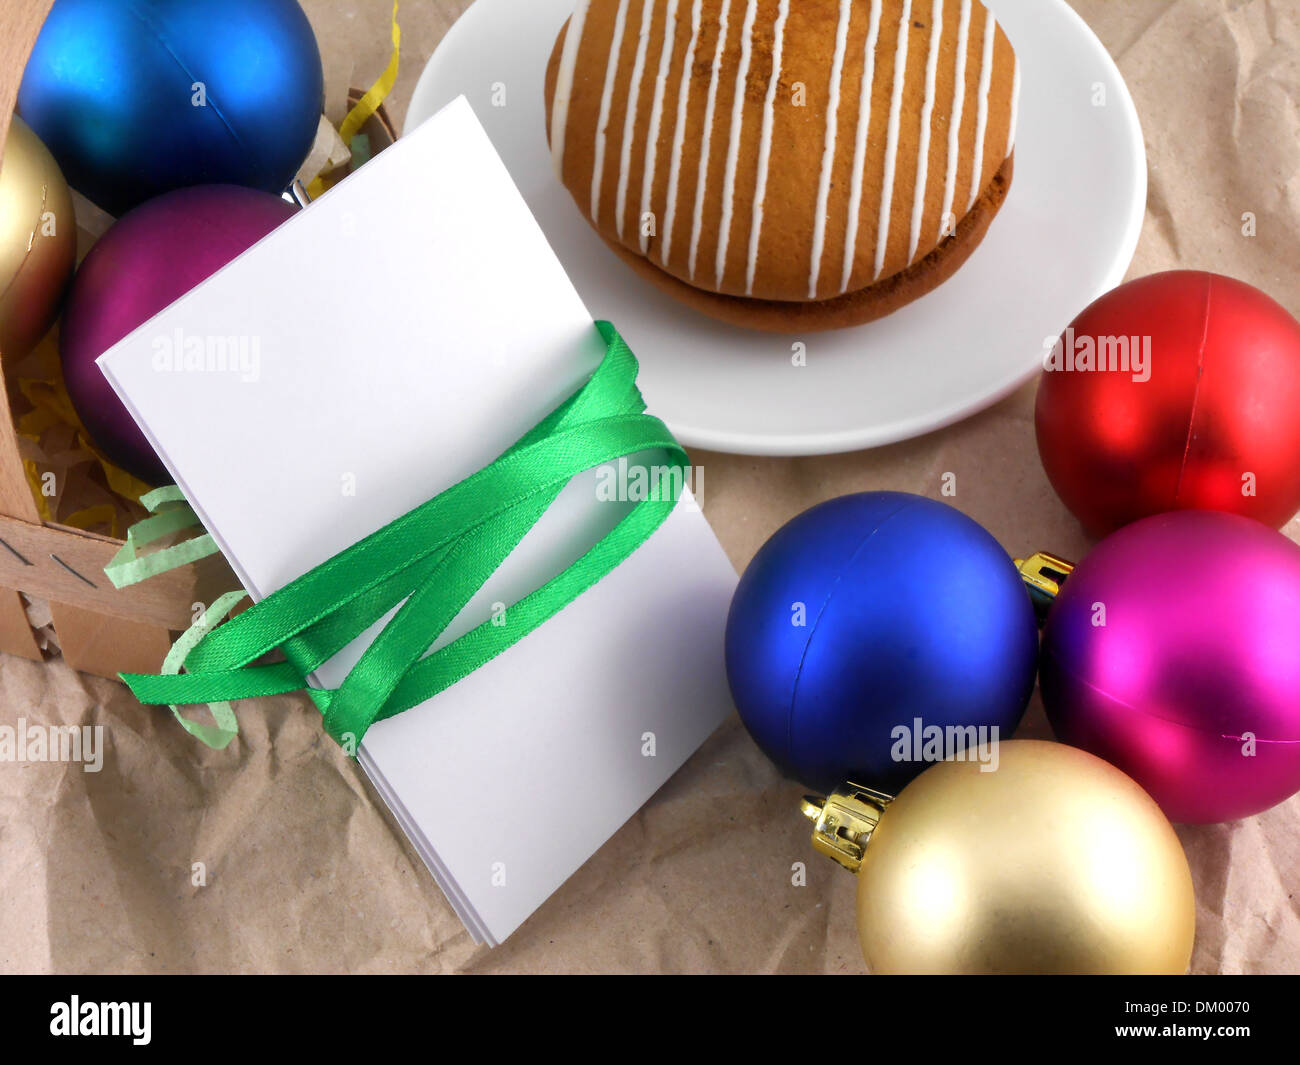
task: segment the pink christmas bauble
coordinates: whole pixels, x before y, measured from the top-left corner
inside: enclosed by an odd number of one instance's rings
[[[65,384],[75,409],[95,444],[116,464],[152,485],[168,483],[168,473],[94,362],[101,354],[269,233],[294,213],[296,208],[273,194],[238,186],[212,185],[186,188],[157,197],[127,213],[108,230],[87,255],[74,280],[60,332],[60,353]]]
[[[1218,512],[1186,510],[1149,517],[1117,531],[1094,549],[1067,579],[1045,626],[1040,667],[1042,698],[1058,738],[1107,759],[1144,786],[1173,822],[1206,823],[1234,820],[1266,810],[1300,790],[1300,546],[1255,520]]]

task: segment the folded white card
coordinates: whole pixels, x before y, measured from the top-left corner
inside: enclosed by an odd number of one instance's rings
[[[604,351],[591,319],[466,102],[458,100],[102,356],[99,363],[254,598],[261,598],[485,465],[583,383]],[[370,728],[358,753],[361,763],[476,940],[498,943],[516,928],[671,776],[731,710],[723,669],[723,627],[736,576],[689,492],[660,529],[616,570],[515,646],[431,701]],[[578,477],[454,623],[440,644],[496,614],[582,553],[625,509],[599,499],[610,478],[594,471]],[[367,635],[317,672],[319,683],[336,687],[359,655]]]

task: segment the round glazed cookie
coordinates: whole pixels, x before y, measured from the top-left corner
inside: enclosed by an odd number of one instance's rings
[[[978,245],[1010,187],[1019,71],[1010,42],[980,0],[581,0],[555,43],[546,80],[547,128],[556,171],[598,233],[638,272],[709,314],[754,327],[816,329],[855,324],[886,314],[943,282]]]

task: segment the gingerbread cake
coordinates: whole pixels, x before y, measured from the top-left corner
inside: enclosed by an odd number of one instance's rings
[[[775,330],[834,328],[873,320],[922,295],[950,276],[979,244],[1010,188],[1019,79],[1016,55],[995,17],[977,0],[581,0],[555,42],[546,79],[547,132],[557,174],[603,239],[643,276],[708,314],[742,325]]]

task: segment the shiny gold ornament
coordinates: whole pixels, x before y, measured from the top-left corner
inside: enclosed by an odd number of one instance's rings
[[[69,189],[57,164],[42,142],[20,118],[13,117],[0,164],[0,356],[12,359],[28,353],[52,325],[75,265],[77,231]]]
[[[1124,773],[1086,752],[1057,743],[1014,739],[996,746],[996,762],[949,761],[928,768],[891,802],[851,785],[824,802],[806,800],[805,813],[819,820],[814,845],[850,868],[858,861],[858,929],[863,955],[873,973],[1184,973],[1189,962],[1194,938],[1195,904],[1190,870],[1177,837],[1153,800]]]

